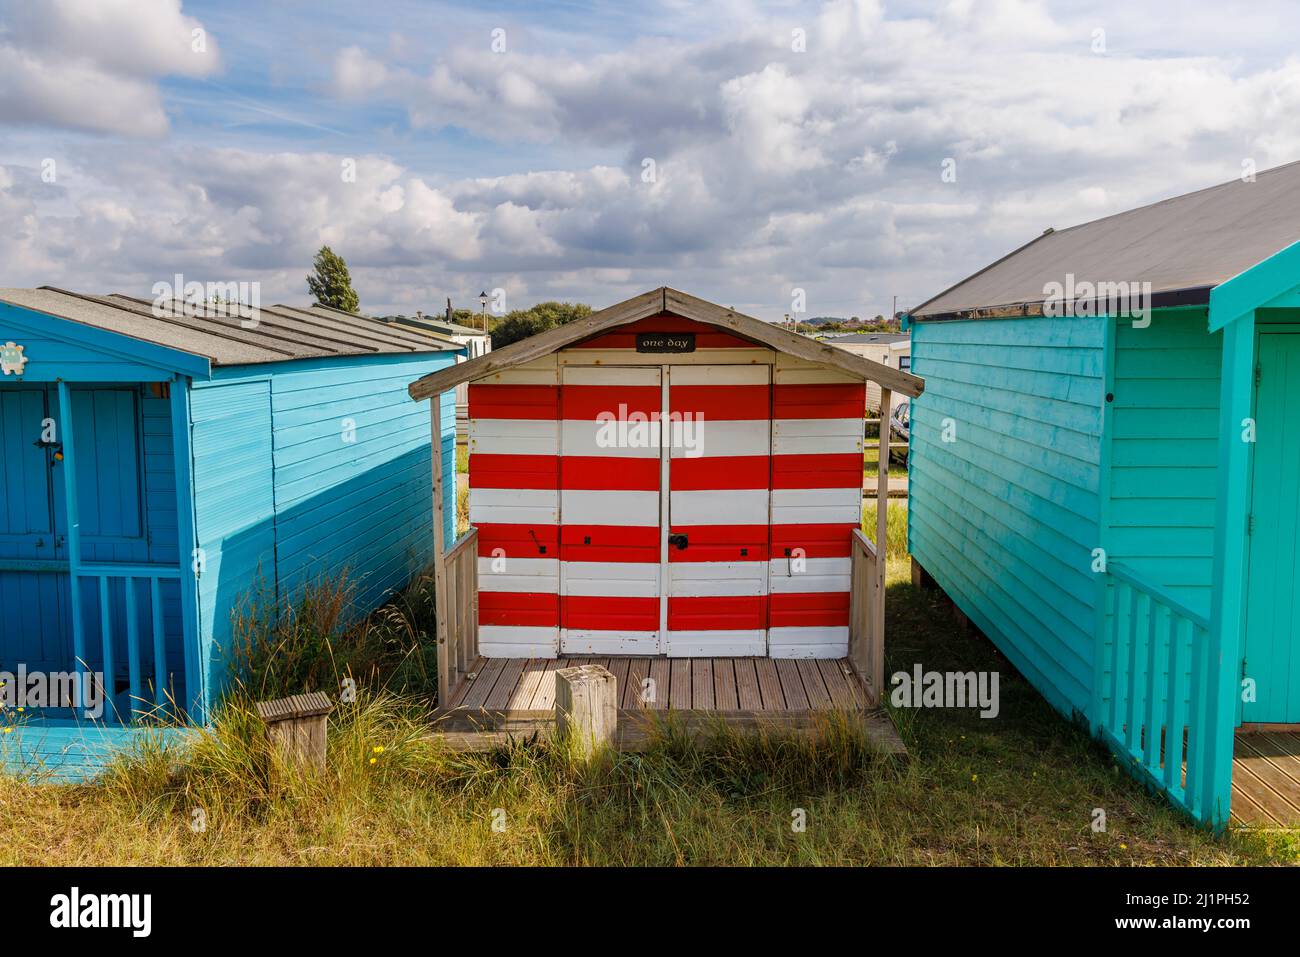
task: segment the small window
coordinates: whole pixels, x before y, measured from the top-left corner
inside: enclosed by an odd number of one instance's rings
[[[910,371],[910,355],[901,355],[899,358],[899,367],[901,371]]]

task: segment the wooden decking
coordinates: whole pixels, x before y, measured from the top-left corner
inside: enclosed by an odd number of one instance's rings
[[[1235,739],[1232,784],[1232,819],[1237,823],[1269,828],[1300,828],[1300,732],[1247,732],[1238,734]]]
[[[620,747],[635,748],[642,743],[656,715],[692,729],[722,722],[734,727],[775,727],[803,731],[818,726],[819,717],[837,711],[859,715],[883,752],[902,754],[906,750],[884,711],[868,710],[865,690],[847,659],[807,660],[750,658],[567,657],[557,659],[479,658],[466,679],[451,694],[448,707],[435,714],[435,730],[459,747],[490,746],[514,735],[549,730],[554,718],[555,671],[576,664],[599,664],[609,669],[617,678],[620,702]]]

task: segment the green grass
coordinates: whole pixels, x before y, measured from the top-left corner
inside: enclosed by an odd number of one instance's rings
[[[388,693],[380,680],[331,716],[327,773],[290,774],[275,763],[245,694],[226,702],[212,730],[182,752],[166,752],[150,741],[110,771],[101,787],[34,785],[0,777],[0,863],[15,864],[1031,864],[1250,864],[1300,861],[1296,837],[1240,831],[1217,838],[1197,829],[1119,770],[1108,752],[1052,710],[987,642],[960,634],[941,595],[912,588],[904,561],[894,561],[889,572],[887,665],[892,670],[997,670],[1001,675],[1001,712],[995,720],[952,709],[893,712],[911,755],[907,762],[881,758],[851,725],[832,720],[816,742],[723,735],[697,745],[667,736],[644,754],[618,754],[587,768],[574,764],[561,749],[535,743],[470,755],[450,752],[425,736],[425,700]],[[1091,829],[1094,808],[1105,810],[1108,826],[1103,834]],[[807,830],[796,834],[790,824],[799,809],[806,813]],[[206,828],[193,829],[199,810]]]
[[[890,560],[907,558],[907,504],[905,500],[889,500],[886,522],[886,557]],[[862,511],[862,529],[867,538],[874,542],[876,535],[877,504],[875,500],[865,500]]]
[[[867,440],[867,444],[864,450],[864,475],[876,476],[878,472],[879,452],[879,446],[871,440]],[[891,459],[888,471],[889,477],[906,477],[908,473],[907,465]]]

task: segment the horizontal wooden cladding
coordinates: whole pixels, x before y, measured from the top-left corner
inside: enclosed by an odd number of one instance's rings
[[[862,382],[848,383],[783,384],[778,382],[773,389],[773,417],[779,419],[861,418],[865,410],[865,390]]]
[[[829,592],[783,592],[771,594],[670,596],[668,600],[669,629],[673,631],[716,631],[800,627],[848,627],[850,600],[849,591]],[[570,629],[597,631],[656,631],[659,626],[659,597],[653,596],[577,595],[546,592],[479,591],[479,616],[482,625],[536,627],[559,626]]]
[[[468,399],[471,418],[490,419],[533,419],[554,420],[559,417],[559,387],[552,384],[497,384],[471,383],[468,388]]]

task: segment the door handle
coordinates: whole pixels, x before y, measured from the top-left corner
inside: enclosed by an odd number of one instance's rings
[[[685,550],[688,546],[689,542],[688,535],[679,533],[677,534],[671,534],[668,538],[669,545],[680,550]]]

